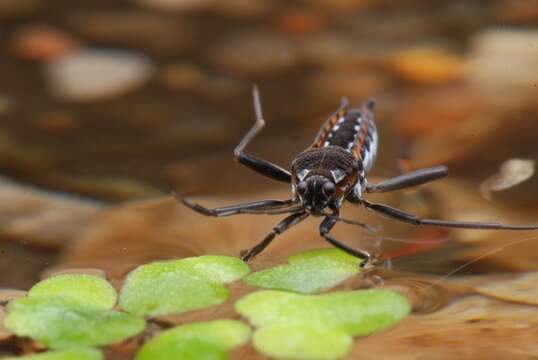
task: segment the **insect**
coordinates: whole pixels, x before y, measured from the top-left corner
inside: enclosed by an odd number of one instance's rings
[[[477,229],[532,230],[538,229],[538,225],[525,225],[509,226],[494,222],[472,222],[425,219],[385,204],[370,202],[363,197],[364,193],[382,193],[416,186],[445,177],[448,172],[446,166],[439,166],[412,171],[392,178],[378,184],[370,184],[367,180],[367,174],[374,164],[378,145],[378,138],[373,111],[375,105],[373,101],[368,101],[358,108],[350,108],[347,99],[343,98],[339,108],[323,124],[311,146],[296,156],[291,165],[291,172],[266,160],[248,154],[243,150],[265,126],[258,88],[253,86],[253,98],[256,121],[234,150],[234,156],[237,161],[258,173],[272,179],[291,184],[292,196],[289,200],[264,200],[211,209],[206,208],[178,196],[178,200],[190,208],[206,216],[222,217],[238,214],[290,214],[279,222],[263,240],[247,251],[243,252],[241,257],[245,261],[249,261],[266,248],[274,238],[310,216],[324,217],[319,226],[319,233],[327,242],[344,251],[363,260],[361,263],[364,267],[372,261],[371,255],[364,250],[352,248],[334,238],[330,233],[337,221],[342,221],[358,225],[367,230],[372,230],[367,224],[341,219],[339,215],[339,210],[344,200],[356,204],[390,218],[414,225],[423,225],[458,228]]]

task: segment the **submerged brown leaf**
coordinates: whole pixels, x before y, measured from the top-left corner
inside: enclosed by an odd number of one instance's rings
[[[535,307],[513,304],[514,301],[525,302],[534,295],[532,289],[522,288],[502,296],[499,294],[513,287],[509,282],[499,288],[491,287],[493,279],[483,277],[484,283],[468,284],[452,277],[447,279],[404,274],[396,270],[394,275],[383,271],[379,275],[383,285],[407,295],[411,300],[416,314],[405,320],[397,327],[377,335],[357,340],[355,350],[347,359],[390,357],[417,359],[425,357],[451,359],[455,356],[465,359],[486,358],[498,354],[510,358],[525,354],[538,355],[538,346],[531,341],[538,333],[538,320],[532,319]],[[64,254],[60,267],[96,267],[104,270],[118,288],[128,271],[140,264],[156,260],[211,254],[238,255],[240,250],[254,246],[283,216],[247,215],[225,218],[209,218],[193,212],[178,203],[170,197],[128,204],[110,208],[97,215],[94,222],[80,233]],[[433,197],[418,192],[411,201],[409,197],[389,198],[387,202],[430,216],[451,219],[474,220],[501,220],[507,223],[516,223],[526,217],[483,200],[472,188],[461,183],[445,181],[430,187]],[[328,246],[318,236],[318,219],[310,219],[277,238],[250,266],[255,270],[284,262],[289,255],[302,250]],[[160,328],[196,321],[239,317],[233,309],[233,302],[254,289],[238,281],[231,285],[230,301],[213,308],[190,312],[179,316],[164,316],[153,320]],[[453,241],[472,244],[478,249],[499,245],[499,241],[506,240],[507,232],[482,232],[470,230],[452,231]],[[358,240],[364,238],[364,234],[355,227],[341,224],[334,235],[352,246],[368,246]],[[513,265],[538,263],[532,254],[536,254],[537,243],[529,242],[521,245],[529,245],[517,259],[509,259]],[[362,274],[338,286],[344,288],[356,288],[379,285],[373,281],[369,282],[368,274]],[[234,358],[263,359],[249,345],[233,352]],[[345,216],[375,224],[376,220],[368,213],[346,208]],[[211,207],[244,201],[248,198],[218,199],[200,199],[199,202]],[[286,198],[288,191],[259,195],[259,198]],[[499,265],[496,261],[505,257],[494,254],[478,262]],[[384,233],[401,229],[397,223],[390,222]],[[501,250],[519,250],[520,245]],[[433,212],[427,209],[431,203],[435,204]],[[464,297],[473,293],[484,294]],[[414,228],[402,224],[402,228]]]
[[[530,272],[528,273],[524,273],[506,276],[499,279],[484,279],[483,283],[479,283],[473,287],[474,291],[483,295],[510,302],[520,303],[538,306],[538,288],[536,285],[538,282],[538,272]]]
[[[4,327],[4,321],[6,313],[5,312],[5,308],[2,306],[0,306],[0,342],[6,341],[8,340],[14,336],[9,330]]]
[[[7,236],[34,245],[52,248],[59,247],[72,238],[80,229],[90,222],[90,218],[103,207],[98,202],[83,200],[73,197],[45,191],[29,186],[22,185],[11,181],[5,178],[0,178],[0,196],[3,200],[0,204],[0,235]]]
[[[0,304],[5,304],[9,301],[13,299],[20,298],[26,296],[27,292],[27,291],[15,289],[0,289]]]
[[[444,309],[430,314],[409,316],[395,328],[378,335],[369,337],[356,341],[353,351],[348,359],[377,359],[381,358],[408,359],[491,359],[495,358],[518,359],[530,359],[538,357],[538,344],[536,340],[538,333],[538,319],[536,315],[537,308],[532,306],[512,304],[478,296],[469,296],[460,299]]]
[[[253,215],[242,215],[225,218],[211,218],[197,213],[176,202],[171,196],[151,201],[144,201],[111,208],[100,213],[95,219],[93,225],[82,231],[68,248],[58,267],[96,267],[104,270],[113,282],[121,280],[127,272],[138,265],[156,260],[174,259],[207,254],[229,255],[238,256],[241,251],[255,245],[285,216]],[[318,229],[319,219],[311,218],[276,238],[268,248],[250,264],[254,270],[285,261],[286,257],[302,250],[330,246],[320,238]],[[359,228],[340,224],[333,233],[351,246],[364,246],[369,244],[360,241],[365,235]],[[225,200],[199,199],[199,202],[211,207],[251,200],[252,198],[235,198]],[[372,222],[372,215],[350,208],[346,215],[351,217],[358,216]],[[256,196],[256,198],[285,198],[290,195],[287,191]]]

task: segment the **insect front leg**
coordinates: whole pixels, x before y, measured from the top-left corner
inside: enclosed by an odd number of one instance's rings
[[[376,185],[367,183],[365,191],[369,193],[375,193],[388,192],[402,189],[416,186],[442,178],[448,175],[448,169],[444,166],[438,166],[434,167],[413,171],[394,177]]]
[[[256,117],[256,121],[234,150],[234,156],[238,162],[263,175],[278,181],[290,183],[292,177],[289,171],[286,170],[279,166],[268,161],[248,154],[244,152],[245,148],[263,128],[265,124],[265,120],[263,118],[259,92],[257,87],[253,86],[253,94],[254,106]]]
[[[329,234],[332,229],[338,220],[334,217],[326,216],[322,222],[319,227],[320,235],[328,242],[332,245],[341,250],[351,255],[364,260],[360,266],[365,267],[371,263],[371,255],[367,252],[359,249],[355,249],[348,246],[342,243],[334,238]]]
[[[300,213],[295,213],[287,217],[277,224],[269,234],[259,243],[253,247],[249,250],[241,254],[241,257],[243,261],[247,262],[251,260],[258,254],[264,250],[276,236],[280,234],[307,218],[309,214],[305,212]]]
[[[193,210],[199,213],[207,216],[222,217],[238,214],[253,213],[257,214],[260,213],[267,213],[269,214],[274,211],[283,211],[295,203],[293,199],[287,200],[264,200],[228,206],[211,209],[207,208],[195,203],[193,203],[177,195],[176,196],[176,200]],[[290,213],[293,209],[289,209]]]

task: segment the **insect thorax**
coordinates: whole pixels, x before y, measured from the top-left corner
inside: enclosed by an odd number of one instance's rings
[[[313,175],[321,175],[334,182],[341,191],[347,191],[356,182],[357,176],[358,165],[357,161],[351,153],[340,147],[334,146],[319,148],[310,148],[299,154],[292,163],[292,172],[295,181],[302,181],[306,178]]]

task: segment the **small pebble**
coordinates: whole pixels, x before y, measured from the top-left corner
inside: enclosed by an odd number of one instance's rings
[[[395,53],[389,60],[389,67],[395,74],[404,80],[417,84],[428,85],[442,84],[456,81],[462,78],[463,63],[463,59],[459,56],[447,50],[433,46],[425,46],[411,48]]]
[[[25,60],[30,60],[41,61],[52,60],[70,53],[77,49],[78,45],[76,40],[71,36],[59,29],[51,26],[39,24],[34,24],[21,27],[16,30],[11,39],[11,47],[14,54],[18,57]]]
[[[473,85],[483,92],[489,104],[496,107],[521,105],[527,103],[535,105],[538,92],[536,85],[538,81],[538,30],[517,30],[491,29],[478,33],[473,39],[471,52],[467,59],[465,66],[465,77]]]
[[[491,201],[491,191],[502,191],[515,186],[527,180],[533,176],[535,171],[535,161],[531,159],[523,159],[513,158],[502,163],[498,173],[493,175],[481,184],[480,189],[483,197]]]
[[[139,88],[150,79],[153,74],[154,70],[150,60],[144,56],[133,52],[89,49],[78,52],[59,58],[48,64],[46,70],[50,83],[50,87],[53,93],[60,98],[67,101],[92,101],[106,99],[121,95]]]

